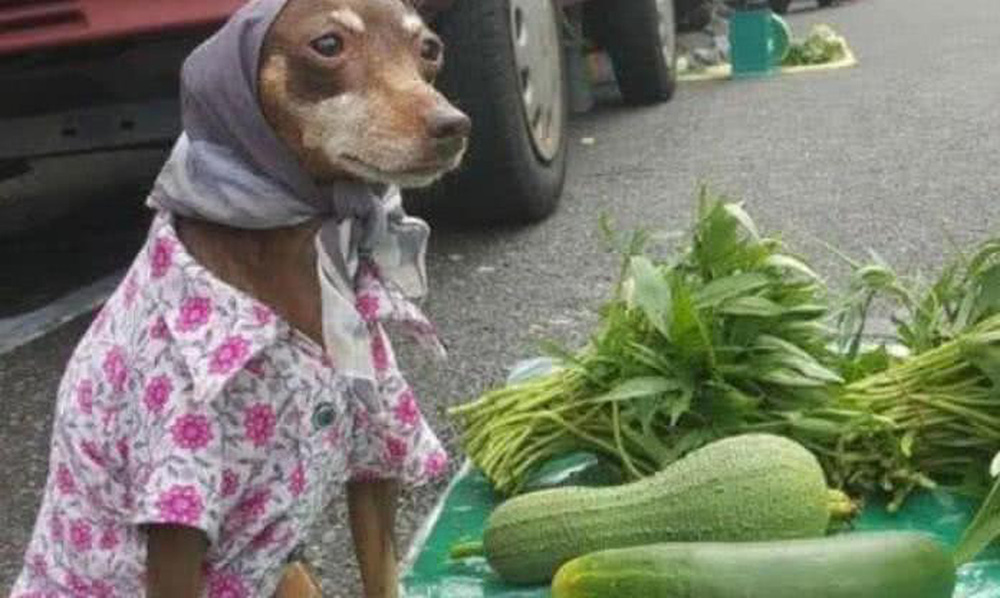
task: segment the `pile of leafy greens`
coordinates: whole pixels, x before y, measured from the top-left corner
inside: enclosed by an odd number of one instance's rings
[[[792,40],[781,66],[798,66],[826,64],[841,60],[847,56],[848,48],[846,40],[828,25],[819,24],[813,26],[806,38]]]
[[[625,245],[621,282],[601,311],[601,323],[587,345],[579,351],[553,350],[563,366],[552,373],[488,392],[479,399],[450,410],[462,429],[463,448],[499,491],[516,494],[535,469],[553,458],[581,449],[612,459],[632,478],[655,472],[692,450],[721,437],[754,431],[784,434],[815,452],[832,483],[856,494],[889,493],[895,508],[916,488],[946,485],[983,497],[989,486],[988,469],[1000,446],[1000,241],[987,241],[970,256],[959,256],[931,283],[899,277],[881,261],[853,265],[853,281],[846,297],[832,297],[823,281],[803,259],[789,252],[779,240],[762,235],[742,207],[702,191],[696,220],[683,246],[663,259],[649,249],[648,235],[634,234]],[[865,323],[874,304],[888,302],[895,310],[896,340],[908,355],[894,358],[884,346],[865,342]]]
[[[602,324],[585,349],[576,353],[557,351],[566,367],[552,374],[491,392],[475,402],[451,410],[464,429],[464,449],[502,492],[516,492],[534,467],[552,457],[577,448],[595,451],[616,459],[633,476],[647,475],[713,439],[751,430],[764,430],[789,425],[804,429],[826,424],[804,418],[804,411],[830,403],[842,381],[835,369],[840,357],[831,350],[836,333],[823,322],[830,312],[825,285],[801,259],[785,251],[780,241],[762,236],[739,204],[722,202],[703,191],[690,245],[673,259],[659,260],[644,251],[644,235],[636,235],[628,245],[621,284],[602,311]]]

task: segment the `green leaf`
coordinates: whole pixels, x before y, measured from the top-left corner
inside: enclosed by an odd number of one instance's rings
[[[745,421],[747,415],[754,411],[761,403],[761,399],[750,395],[730,384],[723,382],[708,382],[705,396],[699,398],[697,411],[707,417],[715,427],[735,426]]]
[[[676,426],[679,419],[682,415],[690,410],[693,398],[693,393],[689,391],[685,391],[673,397],[668,403],[669,407],[668,414],[669,412],[671,426]]]
[[[637,420],[644,434],[652,434],[652,424],[657,414],[665,413],[669,416],[671,426],[675,425],[681,416],[689,410],[691,402],[691,394],[684,392],[643,396],[630,403],[626,412],[627,416]]]
[[[695,228],[692,255],[695,261],[694,265],[706,280],[729,274],[733,269],[733,264],[745,261],[747,250],[745,236],[740,234],[740,222],[719,201],[703,195],[700,204],[700,218]]]
[[[811,303],[806,303],[789,307],[785,307],[783,312],[785,316],[790,317],[809,319],[814,319],[819,318],[825,315],[829,312],[829,308],[825,304]]]
[[[852,382],[877,373],[882,372],[889,368],[891,361],[891,357],[885,346],[881,345],[873,349],[861,352],[853,359],[845,359],[840,368],[847,382]]]
[[[649,259],[643,256],[632,257],[631,264],[632,275],[634,282],[634,301],[646,316],[650,323],[667,339],[671,339],[670,328],[668,324],[668,317],[672,309],[672,294],[670,284],[663,275],[652,263]]]
[[[681,353],[688,356],[693,356],[706,351],[711,352],[711,343],[706,329],[692,298],[689,288],[680,276],[675,276],[672,281],[671,290],[673,302],[669,337]]]
[[[844,428],[840,424],[821,417],[812,417],[803,415],[801,412],[792,412],[785,415],[790,424],[802,431],[815,435],[831,438],[838,438],[844,434]]]
[[[821,321],[813,320],[790,320],[773,329],[774,334],[801,347],[807,347],[824,346],[836,335],[836,331]]]
[[[813,378],[818,381],[836,384],[842,383],[843,379],[837,374],[822,365],[810,354],[796,345],[779,338],[768,335],[761,335],[757,340],[755,347],[769,352],[768,359],[773,362],[795,370],[804,375]]]
[[[801,260],[784,254],[774,254],[769,256],[764,260],[763,265],[781,270],[791,270],[797,272],[817,281],[820,280],[819,276]]]
[[[748,296],[746,297],[739,297],[723,304],[719,308],[719,312],[725,315],[740,316],[749,316],[767,318],[775,318],[781,316],[786,312],[781,306],[763,297],[755,296]]]
[[[758,239],[760,235],[755,224],[746,211],[742,208],[741,204],[731,203],[725,203],[722,206],[726,213],[738,222],[742,228],[748,232],[753,239]]]
[[[1000,480],[998,480],[970,524],[964,532],[954,553],[954,558],[957,565],[962,565],[972,560],[983,550],[1000,535]]]
[[[607,403],[619,401],[626,401],[644,397],[656,397],[665,393],[681,390],[681,384],[675,380],[656,376],[644,376],[630,379],[617,385],[611,391],[590,400],[594,403]]]
[[[806,388],[823,386],[825,383],[803,375],[789,368],[771,368],[773,369],[759,372],[754,376],[761,381],[785,386],[802,387]]]
[[[760,381],[783,386],[807,388],[817,388],[829,385],[827,381],[815,378],[807,375],[793,368],[781,365],[759,366],[751,372],[750,377]]]
[[[677,369],[677,363],[666,354],[635,341],[628,342],[626,350],[629,357],[648,369],[662,374],[665,376],[670,376],[675,374]]]
[[[978,281],[978,291],[975,296],[975,304],[969,324],[973,324],[985,318],[1000,312],[1000,263],[987,269],[977,276]]]
[[[759,273],[746,272],[719,278],[710,282],[694,294],[694,301],[700,309],[713,308],[724,302],[742,296],[751,294],[767,286],[770,282],[769,278]]]
[[[989,378],[995,388],[1000,388],[1000,347],[980,340],[973,336],[962,336],[958,340],[962,356]]]
[[[1000,254],[1000,239],[991,239],[981,244],[977,249],[976,253],[969,262],[968,267],[968,271],[973,272],[977,272],[983,269],[985,265],[995,257]]]

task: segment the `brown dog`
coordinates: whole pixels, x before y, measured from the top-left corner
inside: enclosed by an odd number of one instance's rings
[[[426,185],[458,165],[465,150],[470,127],[469,120],[432,87],[442,63],[442,43],[411,6],[400,0],[290,0],[266,38],[259,75],[260,105],[270,124],[315,179],[324,182],[346,177],[410,187]],[[317,343],[323,343],[320,290],[316,274],[315,235],[319,221],[285,229],[249,231],[193,220],[177,219],[178,233],[192,255],[222,280],[259,299]],[[350,483],[348,493],[352,531],[367,596],[396,596],[395,552],[392,537],[396,493],[395,485],[387,482]],[[200,595],[200,566],[207,545],[203,534],[180,527],[162,526],[150,530],[148,555],[150,596],[171,598]],[[297,568],[282,586],[285,592],[304,579]]]

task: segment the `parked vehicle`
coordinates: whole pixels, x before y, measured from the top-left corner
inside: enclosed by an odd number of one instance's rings
[[[692,24],[708,0],[654,0],[425,0],[423,4],[448,46],[447,63],[440,80],[441,87],[474,119],[474,131],[466,164],[432,191],[444,211],[465,221],[530,221],[544,218],[556,208],[562,191],[568,151],[566,129],[570,109],[564,41],[573,34],[589,36],[609,52],[624,99],[632,104],[670,100],[675,84],[675,35],[678,22]],[[0,180],[26,173],[34,160],[49,157],[148,147],[166,147],[179,132],[177,85],[179,67],[183,58],[244,0],[35,0],[0,4],[0,128]]]

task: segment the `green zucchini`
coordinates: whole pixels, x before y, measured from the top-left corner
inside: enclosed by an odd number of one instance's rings
[[[823,536],[829,526],[831,509],[833,494],[828,490],[822,469],[814,456],[801,445],[780,436],[751,434],[720,440],[694,452],[651,477],[627,485],[602,488],[572,487],[541,491],[514,498],[500,505],[488,519],[482,546],[490,566],[506,581],[516,583],[548,583],[560,565],[578,556],[599,550],[673,541],[749,541]],[[476,551],[464,546],[457,552],[465,557]]]
[[[552,584],[552,598],[946,598],[950,598],[954,589],[956,574],[952,556],[928,536],[910,532],[850,534],[828,538],[744,543],[669,543],[595,552],[568,562],[558,572]]]

